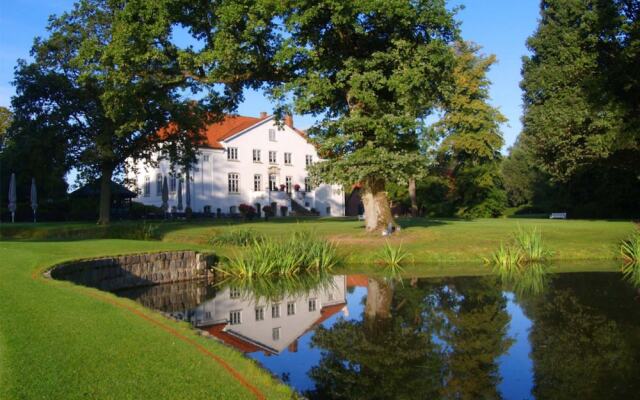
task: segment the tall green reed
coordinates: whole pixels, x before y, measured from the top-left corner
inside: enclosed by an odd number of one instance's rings
[[[640,230],[637,230],[628,237],[627,239],[623,240],[620,246],[620,252],[624,262],[623,263],[622,272],[627,279],[637,286],[640,286]]]
[[[289,276],[304,273],[316,273],[330,270],[341,262],[335,244],[317,237],[308,231],[293,232],[288,238],[280,240],[264,237],[256,239],[248,246],[245,251],[227,260],[219,270],[228,275],[240,277],[269,276]]]

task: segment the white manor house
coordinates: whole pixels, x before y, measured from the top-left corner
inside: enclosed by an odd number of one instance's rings
[[[141,161],[126,174],[130,182],[135,182],[136,189],[139,194],[138,201],[148,205],[161,206],[163,179],[167,176],[169,193],[169,210],[180,211],[180,202],[184,208],[190,205],[193,211],[221,215],[234,215],[239,213],[239,205],[244,204],[253,205],[261,216],[262,207],[276,204],[276,215],[281,216],[294,212],[299,215],[314,211],[323,216],[343,216],[345,212],[345,196],[341,186],[324,184],[313,187],[308,176],[306,167],[319,159],[316,149],[307,139],[305,133],[293,127],[292,116],[285,117],[284,124],[277,125],[274,117],[262,112],[259,118],[233,115],[227,116],[223,121],[209,125],[206,129],[206,146],[200,148],[197,160],[190,173],[190,204],[187,203],[185,176],[177,176],[172,170],[168,160],[161,160],[155,167]]]

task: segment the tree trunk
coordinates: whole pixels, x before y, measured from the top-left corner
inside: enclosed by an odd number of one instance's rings
[[[363,184],[362,199],[364,207],[364,211],[366,230],[370,232],[386,229],[389,223],[396,225],[392,215],[387,196],[387,194],[384,190],[384,181],[379,179],[373,179]]]
[[[110,167],[102,167],[102,174],[100,180],[100,191],[99,214],[98,225],[108,225],[110,222],[111,196],[111,182],[113,171]]]
[[[408,186],[408,190],[411,202],[411,213],[412,217],[417,217],[418,215],[418,207],[417,200],[416,187],[416,183],[415,178],[410,178],[409,181]]]
[[[385,332],[392,317],[391,309],[394,291],[393,287],[388,283],[379,278],[368,278],[367,296],[365,304],[364,317],[364,325],[367,332],[375,337],[378,334]]]

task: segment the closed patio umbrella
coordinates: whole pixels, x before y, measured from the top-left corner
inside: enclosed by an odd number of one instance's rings
[[[37,194],[36,182],[35,178],[32,178],[31,188],[30,195],[30,201],[33,212],[34,224],[36,221],[36,212],[38,207]]]
[[[177,209],[178,211],[182,211],[183,207],[182,200],[182,179],[179,179],[178,182],[177,197],[178,195],[177,204]]]
[[[12,222],[15,222],[15,213],[17,206],[16,201],[17,203],[16,194],[16,182],[15,173],[11,173],[8,196],[8,208],[11,213]]]
[[[190,179],[188,171],[187,170],[186,179],[186,183],[185,181],[186,187],[186,191],[185,195],[186,199],[186,207],[187,209],[191,209],[191,202],[190,183]]]
[[[168,200],[169,198],[168,183],[166,175],[163,180],[162,187],[162,208],[165,214],[165,218],[168,210]]]

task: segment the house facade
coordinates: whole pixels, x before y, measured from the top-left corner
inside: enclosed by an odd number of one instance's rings
[[[293,211],[299,214],[314,211],[323,216],[344,216],[344,193],[341,186],[324,184],[314,187],[308,177],[307,166],[319,160],[315,147],[308,141],[304,132],[296,129],[290,116],[286,118],[282,126],[278,126],[274,117],[261,113],[260,117],[228,116],[222,121],[208,126],[206,130],[206,146],[200,148],[197,159],[190,172],[190,204],[187,204],[187,186],[184,173],[179,174],[173,171],[168,160],[160,160],[155,167],[143,162],[129,165],[127,178],[134,183],[139,194],[138,201],[148,205],[161,206],[163,178],[167,176],[169,192],[169,210],[180,211],[180,204],[185,208],[189,205],[193,211],[223,215],[238,214],[240,204],[252,205],[260,212],[266,205],[275,206],[274,213],[278,216],[287,215]]]

